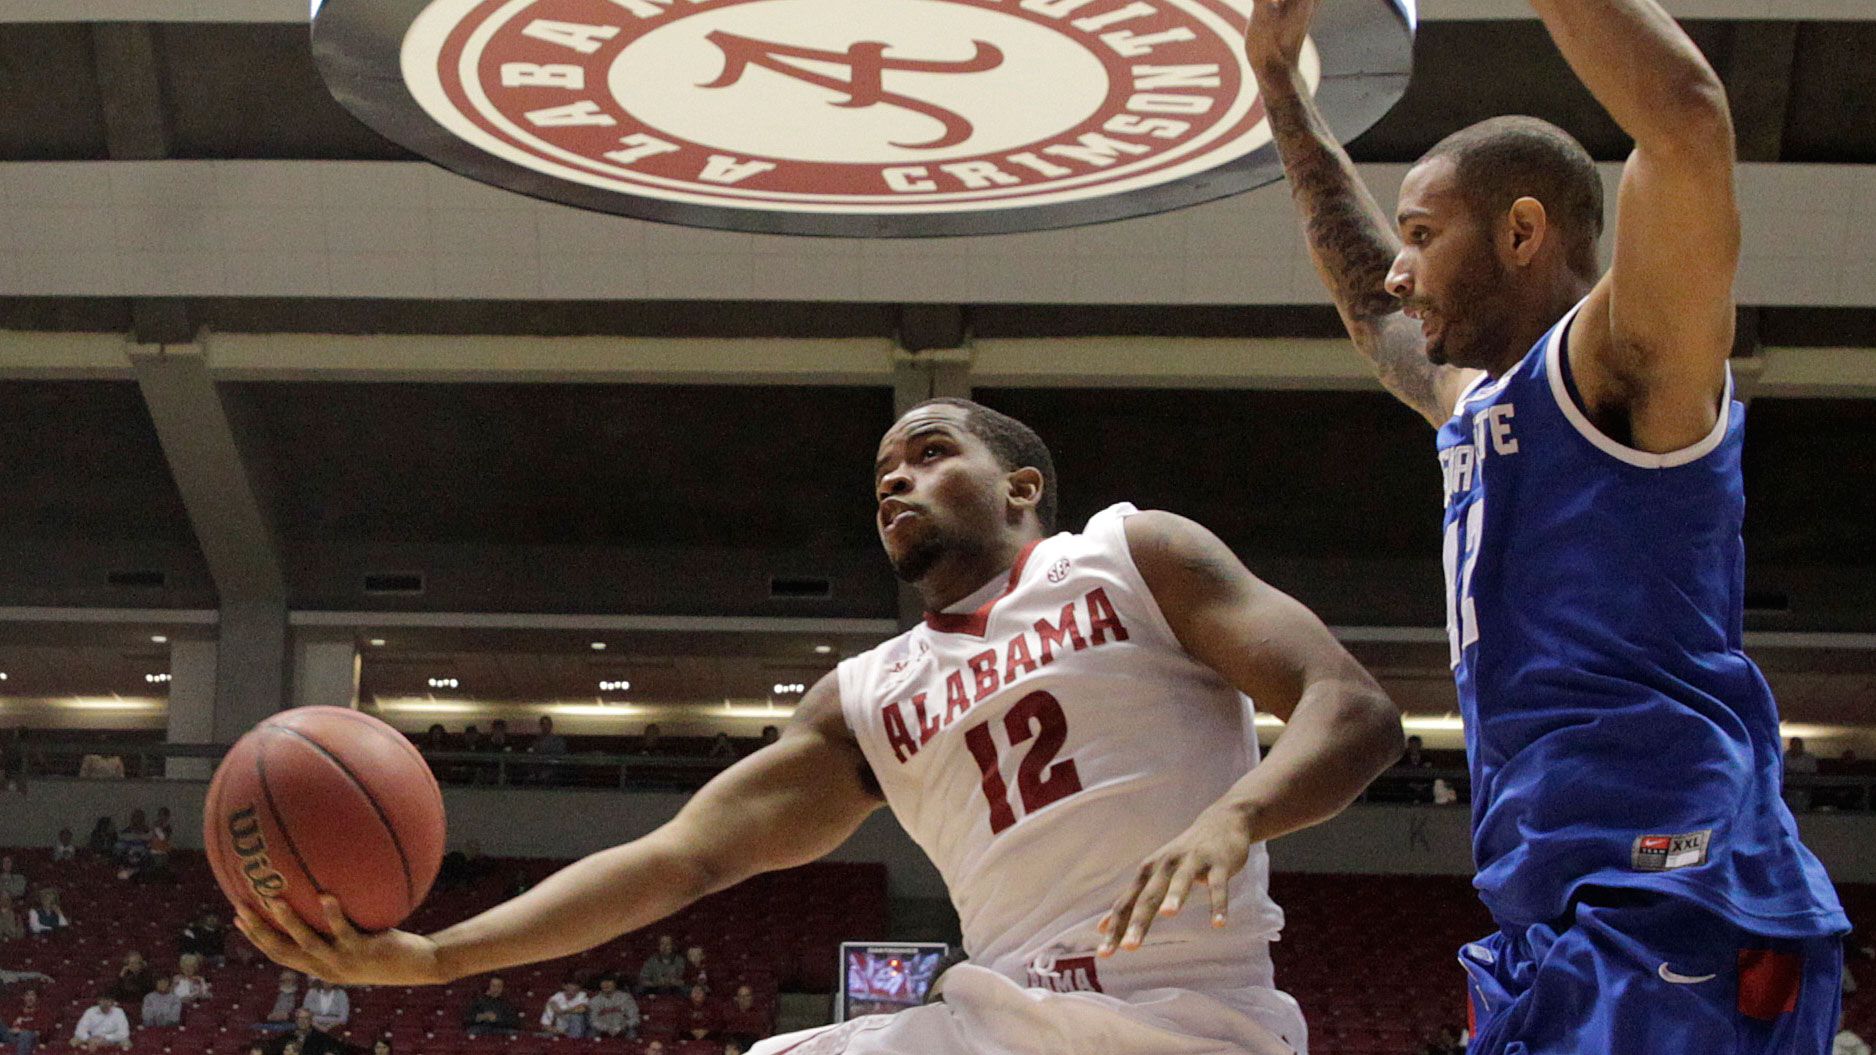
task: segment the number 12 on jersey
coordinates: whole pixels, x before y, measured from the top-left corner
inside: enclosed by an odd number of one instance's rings
[[[1479,637],[1476,610],[1472,594],[1472,583],[1482,536],[1484,501],[1482,497],[1476,499],[1459,515],[1446,525],[1443,543],[1443,562],[1446,584],[1446,628],[1449,641],[1450,666],[1457,669],[1464,649],[1477,642]]]
[[[993,725],[1002,725],[1011,751],[1034,739],[1018,766],[1017,788],[1024,814],[1032,814],[1083,789],[1074,760],[1055,761],[1067,737],[1067,718],[1058,699],[1046,691],[1035,691],[1022,698],[1007,711],[1000,722],[993,718],[969,728],[964,734],[967,747],[981,771],[981,788],[989,806],[992,834],[1000,834],[1016,823],[1017,819],[1000,766],[1002,752],[993,733]]]

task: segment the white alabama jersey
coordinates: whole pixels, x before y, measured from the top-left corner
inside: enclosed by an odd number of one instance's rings
[[[1206,891],[1198,886],[1180,916],[1155,922],[1143,949],[1096,961],[1096,923],[1128,886],[1145,858],[1182,831],[1259,761],[1251,701],[1181,648],[1133,563],[1123,525],[1136,508],[1121,503],[1093,517],[1081,534],[1061,533],[1031,545],[1008,575],[966,602],[837,668],[843,711],[895,815],[944,875],[973,962],[1033,988],[1120,994],[1158,988],[1225,990],[1272,985],[1265,942],[1277,936],[1283,916],[1267,894],[1268,858],[1261,842],[1232,884],[1228,926],[1213,928]]]

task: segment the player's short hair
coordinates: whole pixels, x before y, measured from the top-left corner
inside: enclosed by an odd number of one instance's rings
[[[1058,506],[1056,470],[1048,447],[1029,426],[1005,414],[970,400],[953,397],[936,397],[920,403],[911,410],[934,405],[952,406],[964,410],[967,429],[985,443],[1006,471],[1033,467],[1043,476],[1043,491],[1035,509],[1044,533],[1054,533]]]
[[[1604,190],[1593,159],[1573,136],[1551,123],[1528,116],[1500,116],[1477,123],[1445,137],[1420,158],[1418,164],[1445,157],[1454,163],[1460,193],[1481,217],[1501,217],[1518,198],[1528,196],[1542,203],[1552,223],[1565,234],[1568,265],[1584,277],[1593,279],[1597,272],[1596,247],[1604,226]]]

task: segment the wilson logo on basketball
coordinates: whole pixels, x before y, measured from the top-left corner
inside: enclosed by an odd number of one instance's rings
[[[1242,53],[1243,13],[1228,0],[323,0],[315,19],[315,51],[336,97],[374,127],[451,167],[496,184],[590,208],[702,225],[816,234],[943,234],[1032,229],[1154,212],[1243,190],[1276,177],[1274,155],[1217,174],[1270,144],[1262,106]],[[1359,111],[1363,128],[1395,98],[1373,81],[1404,83],[1411,41],[1401,9],[1372,0],[1359,14],[1344,16],[1355,102],[1321,98],[1329,112]],[[1319,84],[1330,49],[1304,55],[1309,84]],[[1398,48],[1373,39],[1377,28],[1392,34]]]
[[[240,859],[243,874],[255,893],[263,898],[274,898],[285,890],[288,882],[272,865],[267,852],[267,846],[255,808],[250,806],[233,812],[228,818],[227,829],[232,849]]]

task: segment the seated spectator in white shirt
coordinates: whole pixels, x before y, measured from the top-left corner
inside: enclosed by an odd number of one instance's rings
[[[71,861],[75,859],[77,851],[72,830],[68,828],[61,828],[58,833],[56,842],[52,850],[52,861],[57,862]]]
[[[346,992],[329,982],[319,979],[309,979],[309,988],[301,1006],[312,1013],[314,1027],[325,1033],[349,1022],[350,1013],[349,998]]]
[[[144,996],[141,1011],[141,1024],[146,1027],[180,1026],[183,1002],[173,991],[173,981],[168,978],[159,978],[155,980],[156,989]]]
[[[27,885],[27,879],[25,875],[14,870],[14,862],[12,856],[0,856],[0,893],[4,893],[17,900],[25,896]]]
[[[293,1028],[294,1013],[299,1009],[302,997],[299,984],[299,975],[290,969],[281,973],[274,1003],[263,1021],[255,1027],[262,1032],[275,1033],[290,1032]]]
[[[57,890],[52,888],[42,888],[39,892],[39,905],[28,914],[28,931],[35,936],[44,936],[69,926],[71,922],[61,909]]]
[[[569,979],[562,984],[561,989],[550,996],[541,1015],[540,1024],[549,1033],[575,1039],[586,1036],[586,1013],[590,999],[577,981]]]
[[[99,996],[95,1005],[84,1012],[73,1035],[71,1045],[76,1051],[96,1052],[115,1047],[127,1051],[130,1047],[130,1027],[126,1014],[107,993]]]
[[[201,973],[201,956],[191,953],[187,953],[178,958],[178,972],[173,981],[173,991],[185,1004],[208,999],[211,995],[210,983]]]
[[[636,1039],[640,1020],[640,1012],[636,1002],[630,993],[620,989],[615,978],[608,976],[601,979],[599,992],[591,996],[588,1006],[589,1030],[591,1034],[611,1037],[624,1036]]]

